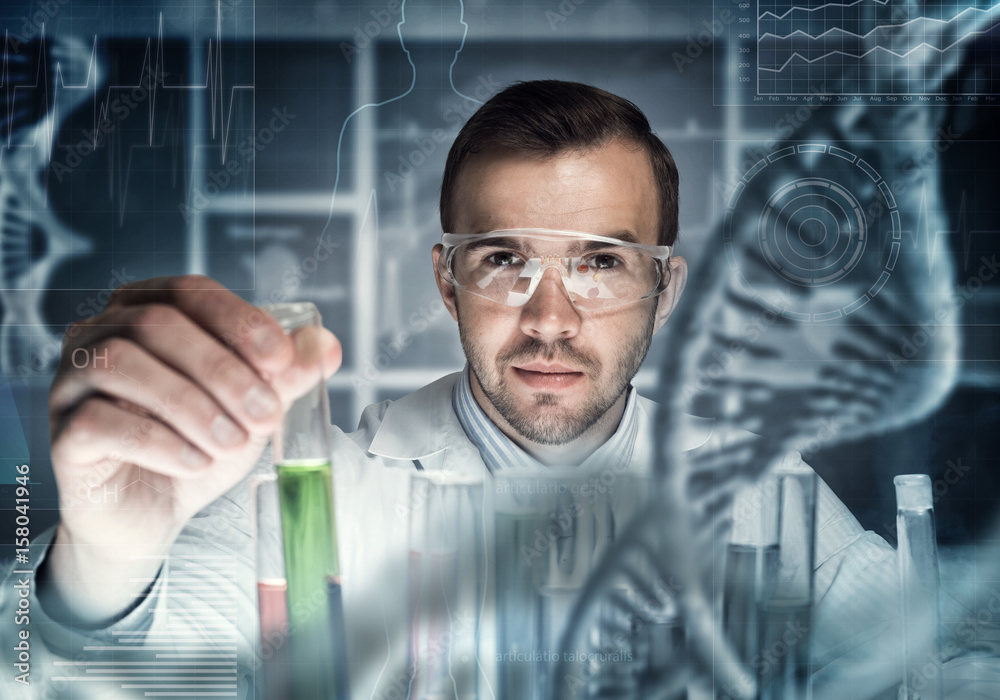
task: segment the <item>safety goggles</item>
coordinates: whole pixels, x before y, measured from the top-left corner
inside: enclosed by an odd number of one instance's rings
[[[544,229],[509,229],[473,234],[444,234],[442,238],[444,249],[438,259],[439,271],[446,280],[472,294],[512,307],[522,306],[529,300],[549,268],[558,272],[573,304],[579,309],[596,310],[633,303],[658,295],[667,287],[670,278],[668,263],[673,247],[645,245],[582,232]]]

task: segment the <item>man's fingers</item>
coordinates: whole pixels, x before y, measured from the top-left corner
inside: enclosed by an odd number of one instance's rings
[[[215,457],[230,454],[246,445],[248,433],[203,389],[176,371],[164,365],[156,358],[130,340],[112,337],[104,345],[111,363],[106,367],[89,366],[71,374],[53,385],[50,400],[53,416],[64,414],[87,398],[99,394],[129,402],[168,425],[180,435],[206,453]]]
[[[274,377],[273,384],[281,396],[283,404],[287,407],[294,400],[316,385],[321,379],[325,380],[339,368],[342,358],[341,346],[335,336],[329,331],[323,328],[306,327],[297,330],[291,336],[295,349],[295,359],[290,365]]]
[[[264,381],[243,359],[230,351],[176,308],[165,305],[155,304],[119,309],[109,314],[104,324],[107,333],[115,332],[120,336],[94,341],[84,350],[102,361],[90,363],[90,369],[107,370],[113,367],[122,368],[129,364],[128,355],[141,349],[167,366],[157,369],[150,366],[147,371],[150,376],[158,372],[167,373],[168,368],[182,375],[201,388],[230,416],[248,432],[263,433],[272,431],[281,412],[281,401],[268,382]],[[71,376],[83,371],[74,364],[74,371],[56,381],[53,392]]]
[[[320,339],[322,351],[323,365],[323,373],[325,377],[329,377],[337,371],[341,366],[343,357],[342,352],[342,347],[339,340],[332,332],[324,328],[322,330]]]
[[[115,290],[109,302],[108,308],[154,304],[165,304],[173,306],[250,363],[258,372],[265,373],[280,371],[293,360],[293,346],[277,322],[269,314],[239,297],[211,278],[198,275],[162,277],[130,283]]]
[[[178,277],[164,277],[130,283],[115,290],[108,308],[161,304],[167,304],[175,307],[250,363],[258,371],[265,374],[283,371],[293,364],[303,365],[302,357],[296,357],[296,344],[284,332],[276,321],[262,309],[246,302],[211,278],[196,275]],[[324,376],[330,376],[341,366],[342,350],[339,340],[325,328],[320,332],[320,346]]]
[[[56,430],[52,446],[52,460],[72,465],[85,465],[109,459],[116,462],[134,464],[157,473],[173,477],[194,477],[203,474],[212,461],[211,457],[184,439],[156,418],[129,411],[106,398],[94,397],[86,400],[63,418]],[[63,472],[67,478],[72,478],[73,471]],[[110,431],[107,426],[116,426]]]

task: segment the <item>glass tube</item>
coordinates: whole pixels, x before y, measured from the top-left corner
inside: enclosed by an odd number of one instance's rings
[[[421,700],[476,700],[478,684],[478,642],[484,587],[485,544],[482,479],[440,470],[413,473],[410,490],[409,567],[410,667],[413,673],[410,685],[410,697]]]
[[[292,661],[292,697],[296,700],[336,697],[337,684],[334,675],[334,641],[343,631],[334,632],[330,626],[332,620],[341,620],[343,615],[331,610],[331,601],[340,605],[339,588],[339,570],[330,458],[329,407],[325,381],[320,367],[310,388],[288,407],[281,427],[272,438],[272,451],[277,473],[286,574]],[[319,313],[312,303],[289,303],[263,306],[286,332],[293,335],[302,362],[318,361],[321,355]]]
[[[771,595],[777,573],[779,554],[779,510],[776,506],[778,501],[779,483],[777,476],[769,474],[742,489],[737,495],[732,508],[733,528],[726,555],[723,601],[723,628],[735,653],[748,669],[759,668],[760,620],[761,611],[766,608]],[[717,695],[722,699],[751,697],[752,681],[744,688],[722,688]]]
[[[811,635],[815,546],[815,522],[817,478],[814,472],[805,465],[780,467],[776,472],[778,483],[778,558],[773,585],[764,605],[758,611],[758,686],[761,700],[811,700],[812,686],[809,648]]]
[[[613,672],[606,663],[587,664],[591,653],[600,650],[584,637],[583,648],[559,649],[574,603],[600,557],[610,547],[615,529],[609,489],[601,488],[599,479],[572,471],[552,470],[543,474],[498,474],[494,476],[497,636],[498,697],[537,698],[552,697],[552,688],[590,688],[595,677]],[[563,667],[569,675],[555,682],[551,676],[560,652],[565,652]]]
[[[494,475],[495,559],[496,594],[498,698],[536,698],[538,666],[532,658],[539,645],[537,638],[538,603],[536,593],[539,580],[541,554],[534,545],[535,533],[545,526],[544,516],[539,513],[537,482],[529,477],[499,473]]]
[[[288,636],[287,581],[285,577],[284,557],[281,535],[280,509],[276,473],[252,476],[250,483],[253,533],[259,616],[259,634],[256,655],[258,672],[255,677],[256,697],[260,700],[280,700],[290,695],[290,679],[288,665]]]
[[[605,666],[614,673],[607,674],[620,698],[657,697],[663,700],[685,700],[688,692],[683,688],[674,693],[664,693],[662,686],[684,671],[683,666],[686,655],[685,627],[674,597],[676,591],[657,574],[649,553],[644,549],[630,552],[624,557],[628,567],[642,581],[643,589],[630,584],[616,600],[628,600],[628,606],[624,609],[614,603],[614,597],[605,602],[602,612],[602,623],[596,633],[601,642],[598,648],[620,650],[628,655],[625,660]],[[619,636],[607,632],[621,627],[621,620],[608,620],[608,611],[620,617],[623,612],[626,616],[625,623],[629,631],[627,643],[623,645]],[[597,697],[605,697],[608,692],[606,683],[598,689]],[[630,678],[625,677],[624,669],[628,669]]]
[[[665,693],[662,686],[683,672],[687,654],[684,625],[675,598],[678,591],[673,578],[665,581],[658,572],[654,552],[661,550],[658,542],[650,546],[631,549],[624,556],[624,564],[632,576],[602,603],[601,622],[597,629],[591,631],[594,648],[605,651],[621,652],[621,660],[604,664],[592,696],[636,698],[657,697],[663,700],[685,700],[687,692],[685,687],[674,693]],[[649,509],[656,489],[648,476],[626,474],[618,477],[612,485],[613,533],[618,535],[630,528],[636,519],[650,517]],[[624,626],[628,631],[626,641],[619,631]]]
[[[897,475],[894,480],[897,503],[898,558],[902,623],[903,679],[898,695],[901,700],[937,700],[943,697],[941,683],[939,647],[938,568],[936,538],[931,482],[926,474]]]

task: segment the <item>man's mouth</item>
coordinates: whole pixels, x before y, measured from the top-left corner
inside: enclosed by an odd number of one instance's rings
[[[584,373],[573,368],[556,363],[536,362],[528,363],[512,366],[515,376],[522,382],[532,389],[546,391],[556,391],[570,388],[584,379]]]

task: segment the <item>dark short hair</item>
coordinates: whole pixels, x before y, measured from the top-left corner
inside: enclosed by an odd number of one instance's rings
[[[462,167],[473,155],[492,148],[507,149],[521,154],[548,157],[567,150],[581,150],[600,147],[616,139],[643,148],[649,156],[660,200],[658,244],[673,245],[678,236],[678,172],[670,151],[653,132],[645,115],[630,101],[595,87],[581,83],[553,80],[539,80],[513,84],[494,96],[475,112],[460,131],[448,154],[443,177],[440,201],[440,219],[444,232],[453,232],[455,187]]]

